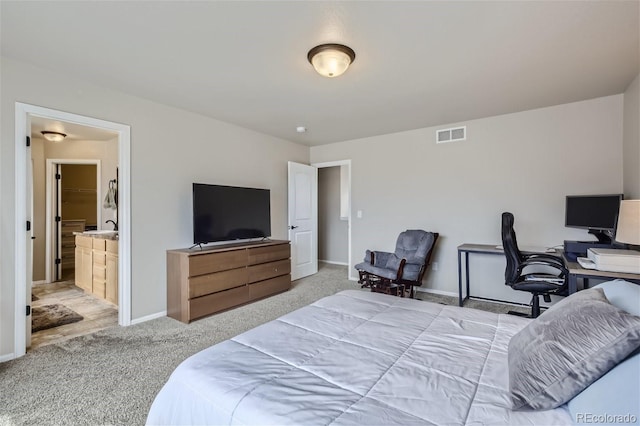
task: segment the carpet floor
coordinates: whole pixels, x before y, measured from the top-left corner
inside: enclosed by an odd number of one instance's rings
[[[194,322],[188,325],[166,317],[156,319],[128,327],[115,327],[60,343],[41,347],[27,353],[24,357],[0,364],[0,425],[144,425],[151,403],[177,365],[191,355],[203,349],[324,297],[346,289],[360,289],[358,283],[346,279],[346,267],[322,264],[319,273],[294,282],[290,291]],[[442,299],[434,295],[434,302],[456,304],[456,298]],[[429,295],[420,292],[421,299],[429,299]]]

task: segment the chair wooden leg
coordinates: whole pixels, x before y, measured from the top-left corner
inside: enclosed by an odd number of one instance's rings
[[[371,285],[369,278],[369,274],[367,272],[363,271],[358,271],[359,273],[359,278],[358,283],[362,284],[361,285],[361,288],[370,287]]]

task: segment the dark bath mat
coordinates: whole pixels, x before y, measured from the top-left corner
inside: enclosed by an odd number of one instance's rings
[[[32,310],[32,332],[34,332],[80,321],[84,318],[72,310],[63,305],[57,304],[52,304],[39,307],[34,307]]]

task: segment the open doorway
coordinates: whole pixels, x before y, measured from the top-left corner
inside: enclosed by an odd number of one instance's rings
[[[53,238],[49,238],[50,250],[47,251],[47,264],[49,268],[53,267],[53,281],[67,281],[75,279],[75,237],[77,233],[98,229],[98,225],[101,221],[101,213],[98,202],[100,171],[100,160],[87,160],[87,164],[73,162],[73,160],[65,160],[55,161],[47,158],[47,170],[52,170],[47,175],[47,186],[54,194],[50,197],[53,203],[47,211],[46,223],[52,230]],[[36,272],[34,267],[34,277]],[[51,278],[46,281],[51,282]]]
[[[45,282],[49,283],[63,279],[72,279],[75,275],[75,233],[102,229],[104,213],[100,196],[103,192],[102,169],[103,158],[85,159],[68,159],[46,158],[45,197],[46,206],[44,210],[45,220],[43,224],[41,214],[34,214],[34,233],[41,234],[42,228],[47,232],[42,238],[46,244],[45,252]],[[34,282],[39,282],[37,277],[41,277],[43,271],[36,260],[42,256],[41,242],[34,250]],[[40,186],[37,175],[38,167],[33,171],[36,188]],[[118,155],[113,145],[111,156]],[[34,140],[34,148],[38,146],[38,141]],[[41,198],[33,202],[41,204]]]
[[[98,183],[103,189],[100,194],[96,189],[96,204],[102,201],[105,189],[111,186],[107,183],[103,183],[105,170],[119,177],[109,176],[108,180],[119,179],[119,207],[110,214],[118,228],[117,238],[111,225],[98,222],[107,217],[103,210],[101,219],[96,219],[95,230],[88,230],[96,234],[107,232],[112,239],[111,244],[107,243],[108,238],[100,238],[104,243],[88,244],[95,251],[97,261],[95,279],[97,291],[106,295],[107,282],[117,282],[116,294],[111,293],[111,298],[117,302],[116,324],[131,325],[130,204],[130,127],[125,125],[16,102],[16,200],[15,211],[16,229],[24,229],[25,218],[27,223],[25,238],[17,238],[15,246],[15,320],[14,357],[23,356],[30,342],[32,321],[32,308],[39,301],[32,301],[32,285],[58,283],[66,281],[54,281],[53,276],[34,276],[36,244],[46,245],[46,237],[38,233],[44,231],[48,237],[54,233],[51,227],[46,227],[46,219],[39,219],[52,203],[43,202],[39,208],[36,204],[36,191],[33,185],[37,170],[41,170],[32,159],[35,139],[45,131],[51,130],[38,128],[40,121],[44,120],[48,126],[55,126],[55,132],[64,134],[63,140],[72,141],[78,127],[110,134],[109,142],[117,149],[112,167],[108,167],[101,160],[103,175]],[[59,154],[55,158],[74,158],[73,154]],[[110,276],[106,271],[110,264],[112,272]],[[83,140],[97,139],[85,135]],[[63,142],[58,146],[72,148]],[[27,308],[26,323],[24,312],[25,304]],[[100,158],[97,154],[89,158]],[[74,262],[78,258],[76,250]],[[46,173],[39,171],[42,176]]]
[[[341,160],[332,162],[311,164],[318,169],[318,261],[323,263],[343,266],[347,266],[347,277],[351,280],[351,262],[351,160]]]
[[[347,263],[346,274],[349,280],[358,280],[351,276],[351,160],[341,160],[330,162],[307,165],[293,162],[288,162],[288,237],[291,243],[292,281],[316,273],[318,269],[318,260],[327,260],[321,258],[318,253],[319,245],[327,242],[327,235],[319,235],[318,228],[318,222],[319,210],[328,207],[318,205],[326,202],[318,198],[318,178],[319,170],[326,168],[337,168],[339,175],[339,187],[328,191],[337,197],[336,202],[340,206],[339,211],[340,220],[346,221],[346,261],[343,255],[339,264]],[[338,244],[344,246],[340,249],[345,250],[345,239],[341,238]],[[342,237],[345,231],[343,226]],[[329,232],[327,228],[323,232]]]
[[[115,181],[117,173],[118,149],[117,133],[113,132],[34,116],[31,121],[31,151],[34,213],[32,233],[35,239],[32,252],[33,266],[31,349],[104,329],[118,324],[117,285],[117,233],[97,234],[104,226],[103,215],[113,220],[116,208],[103,208],[103,200],[110,187],[107,182]],[[115,277],[107,286],[106,239],[114,246],[115,264],[110,265],[110,276]],[[66,135],[60,142],[46,139],[47,131],[54,131]]]

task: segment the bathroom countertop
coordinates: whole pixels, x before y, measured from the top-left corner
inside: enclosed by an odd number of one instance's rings
[[[110,231],[102,233],[94,233],[90,231],[88,232],[73,232],[74,235],[79,236],[83,236],[87,237],[103,239],[108,240],[119,240],[117,231]]]

